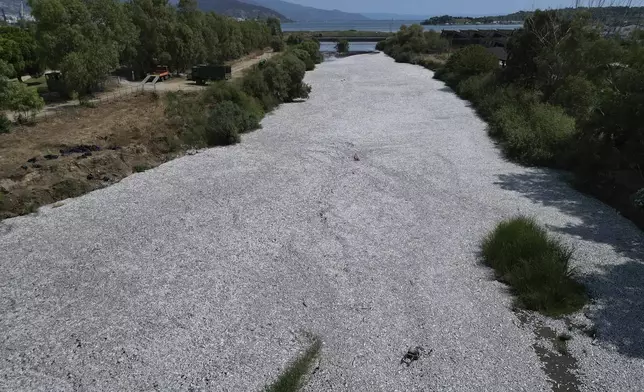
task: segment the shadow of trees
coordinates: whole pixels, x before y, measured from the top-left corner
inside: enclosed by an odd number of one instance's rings
[[[516,191],[535,202],[548,207],[555,207],[563,213],[579,220],[580,224],[568,224],[563,227],[548,226],[549,230],[577,237],[585,240],[609,245],[621,258],[608,264],[595,265],[601,272],[582,276],[583,281],[590,287],[592,296],[599,306],[595,307],[587,314],[594,322],[598,331],[597,340],[615,346],[620,353],[631,357],[644,358],[644,248],[644,233],[631,222],[621,216],[612,208],[593,198],[586,196],[575,190],[562,179],[563,174],[548,169],[530,169],[529,173],[501,174],[496,184],[506,190]]]

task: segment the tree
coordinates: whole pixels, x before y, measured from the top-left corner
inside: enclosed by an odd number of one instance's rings
[[[348,53],[350,48],[350,44],[348,40],[344,39],[340,40],[336,43],[335,48],[339,53]]]
[[[8,77],[13,73],[13,67],[9,65],[6,61],[0,59],[0,110],[6,109],[9,96],[9,81]],[[6,115],[3,112],[0,116],[0,133],[6,133],[10,131],[11,124]]]
[[[29,87],[22,83],[15,82],[9,83],[9,87],[7,97],[6,108],[18,114],[17,115],[18,122],[27,121],[32,121],[38,111],[44,107],[44,102],[35,89]]]
[[[135,69],[137,74],[141,76],[153,69],[158,65],[165,65],[170,66],[172,61],[180,61],[173,59],[172,53],[176,56],[181,50],[177,44],[173,47],[171,42],[175,36],[177,19],[175,8],[169,5],[167,0],[132,0],[127,6],[139,34],[138,43],[136,47],[136,54],[131,64]]]
[[[275,36],[282,37],[283,33],[281,27],[281,21],[277,18],[273,17],[269,17],[266,22],[270,30],[270,35]]]
[[[133,35],[133,29],[123,10],[123,5],[114,0],[32,0],[31,4],[37,27],[36,38],[42,48],[43,60],[49,67],[61,70],[68,85],[80,95],[86,94],[92,88],[101,84],[107,77],[110,71],[118,66],[121,53],[129,46],[127,39]],[[127,35],[123,39],[122,34]]]
[[[0,57],[10,66],[9,70],[10,70],[9,76],[13,77],[17,74],[17,70],[20,70],[24,68],[24,61],[21,52],[19,44],[13,40],[4,38],[0,35]]]
[[[8,60],[13,67],[16,76],[21,82],[21,76],[26,73],[31,74],[36,74],[42,72],[43,68],[38,57],[38,47],[34,36],[30,31],[14,26],[0,26],[0,57]]]
[[[458,50],[450,56],[445,65],[445,71],[456,74],[463,79],[473,75],[484,74],[499,68],[499,61],[496,56],[491,53],[482,46],[478,45],[469,45]]]

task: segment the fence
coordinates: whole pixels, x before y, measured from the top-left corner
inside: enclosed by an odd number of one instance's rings
[[[180,83],[173,83],[167,84],[163,82],[151,83],[133,83],[126,85],[119,81],[111,90],[98,93],[92,98],[82,102],[78,100],[71,100],[57,104],[49,104],[35,115],[38,121],[46,121],[57,116],[66,111],[70,108],[87,105],[94,106],[125,98],[134,95],[145,92],[185,91],[193,91],[199,87],[185,84],[182,78]],[[9,114],[9,118],[13,120],[16,116],[13,114]]]

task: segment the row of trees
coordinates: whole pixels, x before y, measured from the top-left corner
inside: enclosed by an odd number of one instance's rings
[[[13,75],[19,77],[26,73],[38,73],[47,68],[61,71],[70,90],[83,94],[102,83],[110,72],[121,66],[131,68],[137,75],[141,75],[160,65],[167,66],[176,71],[186,70],[192,65],[205,62],[215,63],[237,58],[254,50],[269,47],[273,36],[281,36],[280,20],[238,22],[225,16],[199,11],[196,0],[181,0],[174,6],[167,0],[131,0],[127,2],[116,0],[29,0],[35,23],[19,27],[7,26],[0,27],[0,58],[5,59],[13,68]]]
[[[311,88],[303,81],[306,71],[314,69],[316,64],[322,61],[319,50],[319,43],[312,41],[304,41],[290,46],[284,53],[262,62],[247,71],[242,78],[229,82],[218,82],[198,94],[169,93],[166,114],[172,124],[178,127],[180,141],[183,145],[200,147],[235,144],[240,141],[240,134],[251,131],[260,127],[260,122],[266,113],[271,111],[281,104],[308,97]]]
[[[479,113],[489,122],[491,135],[500,139],[502,147],[508,156],[524,163],[559,167],[572,170],[577,174],[578,184],[616,207],[639,224],[644,226],[644,211],[641,200],[644,193],[644,114],[644,33],[635,31],[628,39],[603,34],[603,27],[593,21],[592,16],[585,12],[565,13],[554,11],[536,11],[510,39],[507,45],[507,66],[502,68],[497,57],[482,46],[469,46],[452,53],[444,65],[426,64],[417,61],[418,53],[431,52],[435,46],[421,43],[423,34],[415,27],[403,29],[398,35],[382,44],[382,49],[403,61],[417,62],[437,70],[435,76],[447,82],[462,97],[470,100]]]
[[[441,37],[439,32],[433,31],[424,31],[423,27],[417,24],[409,26],[403,25],[397,33],[378,43],[375,49],[384,51],[388,55],[392,57],[398,62],[411,63],[415,63],[426,54],[433,54],[445,52],[449,46],[449,42],[445,39]]]
[[[594,20],[607,26],[615,26],[640,25],[644,14],[644,7],[632,7],[627,5],[633,2],[627,0],[623,1],[617,0],[612,0],[607,4],[606,0],[589,0],[587,1],[575,0],[575,7],[563,8],[556,11],[566,17],[571,17],[580,11],[586,11]],[[477,17],[456,16],[444,15],[430,18],[422,22],[423,25],[485,24],[499,23],[520,22],[534,15],[534,11],[520,11],[505,15]],[[586,4],[586,7],[582,7],[581,4]]]

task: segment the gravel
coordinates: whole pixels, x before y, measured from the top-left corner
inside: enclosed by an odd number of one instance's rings
[[[130,177],[110,187],[64,202],[60,208],[42,207],[38,214],[0,222],[0,389],[10,391],[212,390],[217,391],[253,391],[272,381],[305,346],[307,333],[320,335],[325,345],[307,391],[546,391],[554,387],[533,347],[538,338],[533,325],[514,314],[510,295],[478,261],[478,241],[499,220],[520,213],[531,215],[577,249],[575,264],[596,301],[573,319],[596,324],[595,339],[574,326],[568,346],[578,363],[579,391],[632,391],[644,389],[642,233],[608,207],[569,188],[555,172],[521,167],[503,160],[476,114],[428,71],[416,66],[395,64],[383,55],[364,55],[328,62],[306,76],[314,91],[308,101],[285,105],[263,121],[263,129],[246,136],[240,145],[202,151]],[[424,348],[409,367],[401,361],[412,347]],[[564,321],[541,320],[556,329],[567,329]]]

